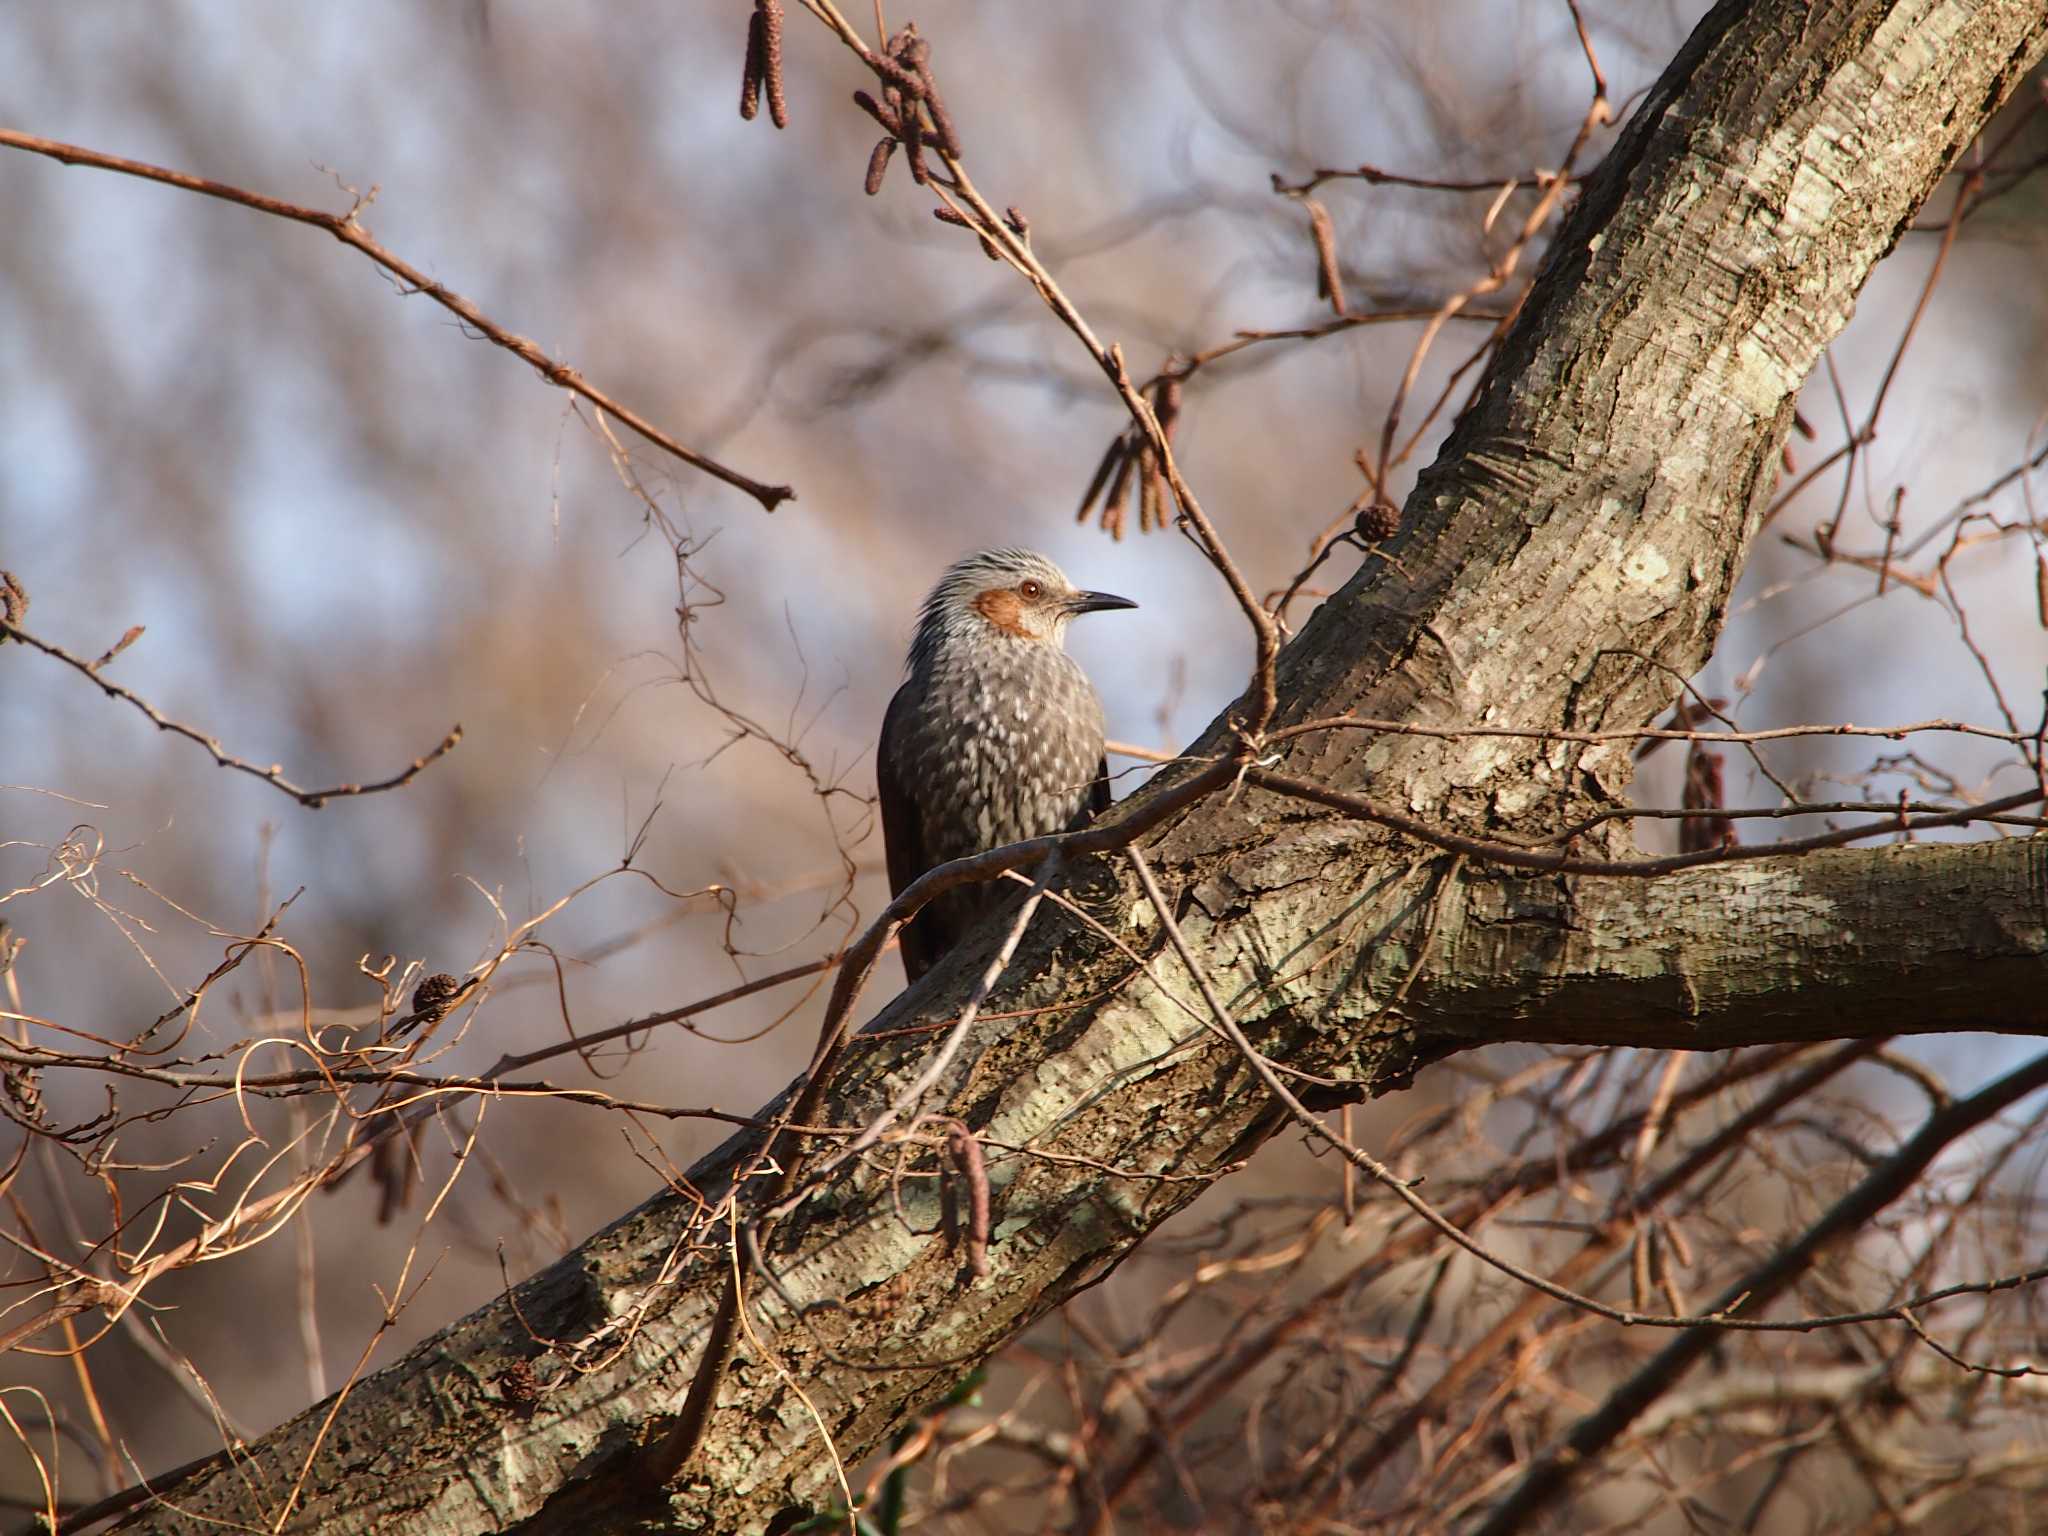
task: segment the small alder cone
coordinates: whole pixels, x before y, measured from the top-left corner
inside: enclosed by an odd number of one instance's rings
[[[908,675],[886,712],[877,759],[878,787],[892,896],[937,865],[1026,839],[1062,832],[1083,824],[1110,803],[1101,705],[1084,672],[1063,649],[1066,626],[1079,614],[1137,606],[1121,596],[1077,589],[1049,558],[1011,547],[971,554],[948,569],[924,602],[907,662]],[[1014,888],[1012,882],[988,881],[960,887],[929,902],[900,933],[906,976],[914,982],[985,912]]]
[[[433,973],[422,979],[416,986],[413,996],[414,1011],[428,1021],[436,1021],[445,1014],[462,987],[458,979],[447,973]]]
[[[1400,529],[1400,510],[1384,503],[1375,503],[1364,508],[1357,514],[1354,525],[1357,536],[1367,543],[1379,542],[1392,537]]]

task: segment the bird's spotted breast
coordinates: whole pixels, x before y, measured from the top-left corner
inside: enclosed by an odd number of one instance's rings
[[[911,652],[910,673],[889,708],[878,766],[893,893],[936,864],[1079,826],[1107,798],[1099,781],[1103,751],[1102,706],[1078,663],[1066,655],[1041,611],[1027,611],[1020,588],[1032,580],[1072,602],[1078,596],[1054,566],[1026,552],[998,551],[962,562],[932,591]],[[905,967],[914,978],[958,938],[982,911],[1011,893],[1012,885],[993,882],[958,888],[932,901],[904,932]]]

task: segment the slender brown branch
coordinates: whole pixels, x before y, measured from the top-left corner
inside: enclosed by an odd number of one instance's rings
[[[1372,186],[1393,186],[1416,190],[1466,194],[1482,193],[1497,194],[1504,186],[1520,190],[1540,190],[1548,179],[1536,176],[1503,176],[1475,179],[1432,178],[1391,171],[1369,164],[1362,164],[1354,168],[1316,168],[1301,182],[1288,182],[1276,173],[1272,179],[1274,190],[1283,194],[1310,193],[1331,180],[1358,180]]]
[[[91,662],[1,620],[0,635],[31,647],[74,668],[107,694],[136,708],[161,730],[180,736],[204,748],[218,765],[260,779],[309,808],[318,809],[331,799],[379,793],[403,787],[461,743],[463,727],[455,724],[439,744],[387,779],[365,784],[347,783],[319,790],[306,790],[289,780],[278,765],[263,767],[229,753],[217,739],[169,717],[129,689],[106,679],[99,670],[100,662]],[[5,130],[0,130],[0,142],[5,140]]]
[[[1707,865],[1784,856],[1841,846],[1866,838],[1971,824],[2048,798],[2039,785],[1982,804],[1913,818],[1890,820],[1766,844],[1724,846],[1662,857],[1627,860],[1590,859],[1451,832],[1351,793],[1254,767],[1246,772],[1246,782],[1275,793],[1324,806],[1358,820],[1370,822],[1447,851],[1506,866],[1568,875],[1649,878]]]
[[[1866,737],[1897,741],[1913,734],[1937,732],[1984,738],[2016,745],[2032,740],[2031,733],[2002,730],[1946,719],[1931,719],[1889,726],[1866,726],[1851,724],[1807,724],[1753,731],[1684,729],[1643,727],[1597,731],[1483,726],[1431,726],[1402,721],[1341,716],[1303,722],[1271,733],[1274,744],[1321,731],[1350,729],[1444,740],[1497,738],[1594,744],[1630,741],[1676,741],[1711,744],[1744,744],[1813,737]],[[1114,749],[1129,756],[1145,756],[1144,751],[1117,744]]]
[[[400,280],[407,291],[423,294],[445,308],[490,341],[519,357],[550,383],[578,395],[617,418],[638,435],[694,467],[750,495],[768,512],[797,495],[790,486],[761,483],[692,449],[586,381],[577,370],[548,356],[535,342],[496,323],[472,301],[437,282],[375,241],[356,219],[368,198],[360,197],[347,213],[335,215],[178,171],[0,127],[0,144],[53,159],[68,166],[85,166],[135,177],[210,197],[327,232]]]

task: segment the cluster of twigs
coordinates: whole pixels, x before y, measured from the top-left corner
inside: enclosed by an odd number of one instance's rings
[[[1876,1205],[1855,1252],[1801,1281],[1814,1297],[1876,1304],[1737,1339],[1724,1328],[1586,1334],[1582,1311],[1478,1269],[1384,1185],[1368,1184],[1347,1212],[1288,1190],[1298,1174],[1142,1251],[1143,1282],[1114,1322],[1068,1309],[1068,1328],[1010,1352],[999,1411],[941,1407],[926,1420],[935,1513],[1016,1501],[1078,1529],[1106,1531],[1153,1513],[1207,1528],[1442,1530],[1474,1525],[1510,1474],[1565,1437],[1576,1404],[1599,1400],[1635,1371],[1671,1370],[1665,1347],[1718,1341],[1722,1370],[1667,1395],[1627,1430],[1635,1442],[1604,1503],[1614,1530],[1640,1529],[1669,1513],[1711,1523],[1714,1493],[1736,1472],[1751,1471],[1740,1529],[1760,1529],[1803,1497],[1801,1471],[1861,1494],[1873,1510],[2021,1507],[2045,1469],[2038,1452],[2005,1457],[1990,1448],[2043,1391],[2024,1309],[1993,1280],[1949,1291],[1948,1278],[1977,1271],[1985,1242],[2027,1272],[1993,1169],[1934,1185],[1905,1175],[2042,1074],[2039,1062],[1986,1096],[1957,1101],[1918,1063],[1878,1041],[1759,1050],[1716,1059],[1578,1052],[1531,1056],[1511,1070],[1468,1059],[1453,1069],[1466,1081],[1385,1134],[1386,1159],[1404,1174],[1427,1167],[1434,1205],[1459,1232],[1489,1232],[1544,1274],[1618,1295],[1630,1309],[1700,1315],[1702,1294],[1757,1296],[1764,1262],[1749,1211],[1729,1193],[1788,1164],[1848,1190],[1836,1221]],[[1813,1114],[1884,1092],[1887,1081],[1925,1103],[1923,1131],[1890,1159],[1875,1152],[1869,1114],[1852,1142],[1830,1141]],[[1938,1449],[1899,1407],[1908,1400],[1944,1410]],[[2039,1125],[2008,1143],[2004,1167],[2039,1145]],[[1025,1453],[1019,1465],[970,1454],[987,1445]],[[1529,1528],[1509,1512],[1492,1529]]]

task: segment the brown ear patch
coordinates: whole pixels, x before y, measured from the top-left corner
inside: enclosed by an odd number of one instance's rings
[[[997,588],[982,593],[973,600],[973,607],[986,621],[999,630],[1020,638],[1035,638],[1032,632],[1023,624],[1023,601],[1013,589]]]

